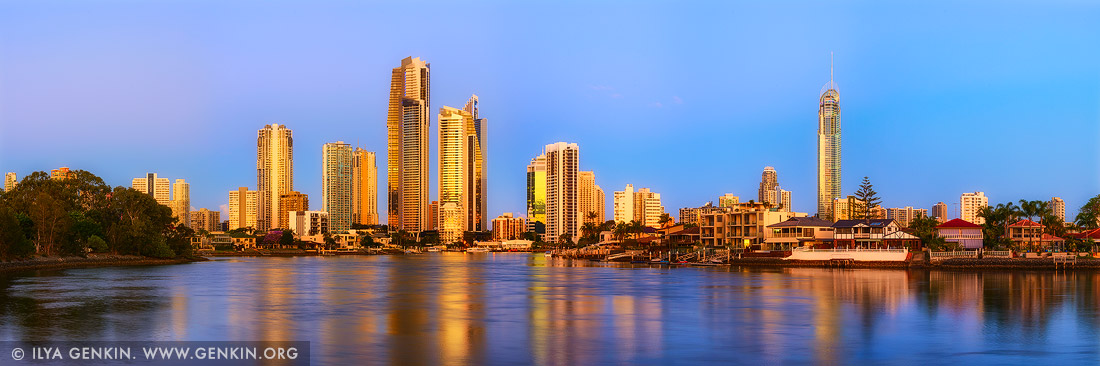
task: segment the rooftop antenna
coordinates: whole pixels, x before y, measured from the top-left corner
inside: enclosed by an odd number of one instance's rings
[[[833,53],[831,50],[830,55],[830,80],[832,83],[834,79],[833,76]]]

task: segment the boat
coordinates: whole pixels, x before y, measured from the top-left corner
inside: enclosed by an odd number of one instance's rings
[[[553,256],[552,251],[548,251],[544,253],[544,256],[548,258],[552,257]]]
[[[708,262],[715,264],[724,264],[724,261],[720,259],[716,258],[712,259]]]
[[[428,252],[440,252],[441,250],[437,248],[432,247],[425,250]]]
[[[466,249],[467,254],[468,253],[485,253],[489,252],[489,249],[482,247],[471,247]]]
[[[666,264],[670,263],[668,261],[661,258],[655,258],[651,260],[650,259],[649,263],[654,264]]]

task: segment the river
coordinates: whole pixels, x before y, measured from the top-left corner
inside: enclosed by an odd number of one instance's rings
[[[177,265],[75,269],[0,275],[0,341],[116,340],[265,340],[310,341],[312,364],[573,365],[620,364],[872,364],[876,365],[981,364],[1100,364],[1100,272],[967,272],[802,268],[677,268],[550,259],[538,254],[501,253],[497,254],[434,253],[417,255],[262,258],[220,258],[212,261]]]

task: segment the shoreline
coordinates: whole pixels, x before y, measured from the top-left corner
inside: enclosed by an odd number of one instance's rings
[[[209,259],[201,257],[165,259],[131,255],[91,254],[87,258],[74,256],[60,257],[36,257],[31,259],[18,261],[0,262],[0,274],[14,273],[28,271],[85,268],[159,265],[180,264],[205,261]]]
[[[1080,270],[1091,271],[1100,270],[1100,259],[1084,258],[1067,267],[1060,264],[1056,268],[1053,258],[953,258],[935,262],[911,261],[864,261],[848,262],[841,266],[829,261],[791,260],[780,258],[740,258],[718,266],[733,267],[794,268],[894,269],[942,270],[957,271],[1029,271]],[[93,254],[88,257],[38,257],[22,261],[0,262],[0,274],[14,273],[27,271],[84,268],[166,265],[208,261],[212,258],[243,257],[272,257],[327,256],[406,255],[402,253],[336,253],[332,254],[302,253],[210,253],[190,258],[164,259],[130,255]],[[694,267],[691,263],[673,264],[673,266]],[[500,252],[512,254],[529,254],[533,252]],[[578,258],[558,258],[587,261],[593,260]],[[598,263],[628,263],[626,262],[604,262],[594,261]],[[668,264],[653,264],[653,266],[668,266]]]

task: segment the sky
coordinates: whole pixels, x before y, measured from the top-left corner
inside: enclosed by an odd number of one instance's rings
[[[714,1],[472,1],[108,1],[0,0],[0,171],[25,175],[62,166],[91,171],[112,185],[129,186],[131,179],[149,172],[190,182],[192,207],[218,209],[227,203],[229,191],[241,186],[255,188],[256,131],[269,123],[285,124],[294,131],[294,187],[320,208],[321,145],[342,140],[379,153],[380,190],[385,186],[385,123],[390,73],[408,55],[431,63],[431,109],[462,106],[472,93],[479,95],[481,116],[488,119],[489,216],[525,211],[525,166],[547,144],[562,141],[579,143],[581,170],[592,170],[605,193],[610,217],[612,192],[631,184],[661,193],[666,210],[677,218],[678,208],[699,206],[727,192],[754,200],[764,166],[773,166],[796,211],[815,213],[817,108],[820,89],[829,80],[831,53],[842,106],[842,194],[853,194],[863,176],[868,176],[887,207],[929,207],[943,200],[954,214],[961,192],[984,191],[992,203],[1063,197],[1070,217],[1100,189],[1100,5],[1087,1]],[[432,199],[436,198],[436,121],[431,122]]]

